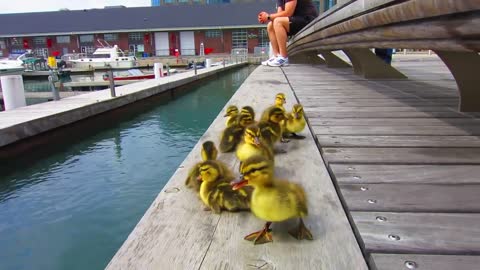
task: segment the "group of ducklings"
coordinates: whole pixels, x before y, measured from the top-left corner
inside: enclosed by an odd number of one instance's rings
[[[239,180],[225,163],[217,159],[218,151],[213,142],[209,141],[203,143],[201,151],[202,162],[195,164],[190,171],[185,184],[198,192],[200,198],[209,210],[219,213],[223,210],[234,211],[251,210],[255,216],[266,221],[264,228],[248,235],[244,238],[257,244],[272,242],[271,231],[270,227],[272,222],[279,222],[294,218],[300,218],[299,226],[288,232],[297,239],[313,239],[312,235],[303,222],[302,218],[308,214],[305,192],[300,185],[275,178],[274,173],[274,154],[282,151],[275,151],[274,147],[277,142],[288,142],[286,137],[300,139],[306,138],[296,134],[302,131],[306,125],[303,108],[300,104],[295,104],[289,114],[285,111],[286,96],[282,93],[278,93],[275,98],[275,104],[264,111],[259,122],[255,122],[255,113],[252,107],[246,106],[240,110],[235,106],[229,106],[226,111],[226,127],[220,138],[220,152],[235,152],[240,162],[239,170],[241,175]]]

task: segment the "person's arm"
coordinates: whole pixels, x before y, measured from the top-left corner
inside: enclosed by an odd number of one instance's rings
[[[291,0],[293,1],[286,2],[285,6],[285,10],[284,10],[279,6],[276,13],[269,14],[265,12],[264,11],[259,13],[258,17],[258,21],[261,23],[265,23],[269,21],[269,20],[272,21],[276,18],[281,17],[289,17],[293,15],[296,7],[297,1],[298,0]]]

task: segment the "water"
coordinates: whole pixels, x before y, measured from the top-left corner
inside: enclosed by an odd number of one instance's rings
[[[70,128],[44,136],[49,142],[48,146],[42,146],[10,162],[2,161],[0,167],[0,269],[72,269],[103,269],[127,237],[164,185],[232,95],[252,70],[249,66],[193,86],[196,90],[183,95],[169,102],[161,101],[155,98],[88,121],[84,121]]]

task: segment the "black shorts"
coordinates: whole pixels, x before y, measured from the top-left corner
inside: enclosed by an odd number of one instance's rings
[[[312,16],[292,16],[288,18],[290,22],[288,36],[292,36],[296,34],[297,33],[308,24],[316,18]]]

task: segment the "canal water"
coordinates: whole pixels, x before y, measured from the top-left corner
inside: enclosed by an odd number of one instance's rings
[[[187,87],[192,89],[169,101],[153,98],[78,124],[48,136],[48,145],[41,146],[9,161],[5,160],[0,163],[0,269],[18,270],[29,269],[68,270],[103,269],[133,229],[159,192],[226,103],[254,68],[250,66],[229,72]]]

